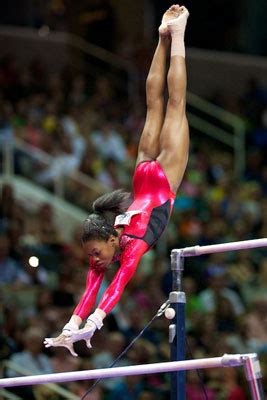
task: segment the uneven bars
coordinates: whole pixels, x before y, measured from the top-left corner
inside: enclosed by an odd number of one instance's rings
[[[197,245],[197,246],[188,247],[181,249],[173,249],[171,253],[180,253],[184,257],[190,257],[199,256],[204,254],[219,253],[219,252],[234,251],[263,247],[267,247],[267,238],[258,239],[241,241],[225,243],[212,245],[202,246]]]
[[[188,370],[202,368],[233,367],[243,365],[248,357],[255,357],[255,354],[245,354],[247,355],[238,354],[230,355],[225,353],[222,357],[212,358],[208,358],[196,360],[178,361],[158,363],[143,365],[121,367],[90,370],[59,373],[18,377],[0,379],[0,387],[9,387],[31,385],[37,384],[56,383],[72,381],[105,378],[109,378],[121,376],[138,375],[156,373],[172,372],[180,370]]]

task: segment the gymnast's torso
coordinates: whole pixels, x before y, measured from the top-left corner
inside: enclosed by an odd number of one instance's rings
[[[154,246],[162,234],[168,223],[176,194],[172,192],[168,181],[162,168],[157,161],[145,161],[138,164],[133,177],[133,194],[134,200],[130,206],[124,214],[117,216],[115,223],[115,227],[124,227],[122,235],[132,238],[144,241],[147,245],[148,249]]]

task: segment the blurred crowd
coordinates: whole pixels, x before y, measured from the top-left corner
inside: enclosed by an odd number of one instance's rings
[[[68,242],[62,239],[64,226],[56,224],[52,204],[42,204],[36,211],[16,197],[13,187],[7,183],[1,185],[0,230],[0,281],[1,293],[0,340],[1,374],[8,377],[26,373],[47,373],[107,367],[142,329],[166,300],[171,290],[170,254],[171,248],[267,237],[267,169],[265,155],[267,144],[267,112],[266,89],[251,80],[242,98],[233,100],[222,94],[215,94],[212,100],[217,104],[239,115],[247,123],[247,164],[243,176],[235,177],[233,170],[233,155],[224,148],[202,139],[193,129],[189,163],[183,182],[176,199],[171,222],[161,242],[143,258],[136,274],[126,289],[119,304],[107,319],[103,327],[92,339],[93,350],[88,350],[82,341],[74,345],[80,357],[74,358],[63,348],[44,349],[43,338],[57,335],[69,318],[84,289],[89,262],[81,250],[79,225]],[[101,183],[111,190],[121,187],[130,190],[138,142],[145,116],[144,98],[133,105],[125,93],[116,91],[111,80],[106,76],[99,76],[93,83],[83,74],[78,75],[67,69],[60,74],[48,74],[40,61],[35,60],[26,68],[19,68],[14,57],[8,56],[0,61],[0,146],[17,139],[27,144],[31,157],[18,150],[15,155],[15,172],[33,180],[50,191],[56,178],[79,171]],[[187,358],[215,357],[227,353],[241,353],[258,352],[266,384],[267,372],[267,249],[257,250],[218,254],[187,260],[184,273],[183,288],[187,296]],[[194,370],[187,373],[187,400],[203,399],[205,390],[209,399],[241,400],[249,398],[248,384],[242,370],[227,367],[223,373],[214,369],[201,371],[201,379]],[[170,380],[168,374],[102,380],[89,395],[87,399],[124,400],[161,400],[169,398]],[[169,320],[159,317],[118,363],[118,366],[140,364],[169,360],[168,328]],[[11,389],[24,399],[64,399],[45,386]],[[83,191],[70,183],[67,187],[67,199],[87,211],[95,193]],[[82,381],[62,385],[78,396],[82,396],[91,383]],[[115,265],[107,274],[102,292],[119,266]],[[46,165],[40,157],[40,151],[51,157]],[[15,363],[21,369],[15,370],[7,361]]]

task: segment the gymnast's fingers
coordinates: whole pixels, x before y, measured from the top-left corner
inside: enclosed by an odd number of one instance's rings
[[[90,340],[90,339],[86,340],[85,340],[87,348],[91,349],[92,347]]]
[[[69,351],[71,354],[72,355],[75,357],[78,357],[78,354],[75,352],[72,344],[68,345],[64,345],[64,347],[66,347]]]

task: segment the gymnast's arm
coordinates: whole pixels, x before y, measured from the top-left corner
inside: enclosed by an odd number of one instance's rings
[[[78,340],[85,339],[88,347],[91,347],[90,339],[96,328],[100,329],[102,325],[102,320],[106,315],[100,310],[96,315],[92,314],[88,319],[90,323],[86,330],[86,337],[81,336],[81,333],[77,337],[77,332],[82,332],[82,329],[79,329],[83,319],[88,315],[95,302],[98,291],[104,276],[104,271],[99,271],[92,266],[89,270],[86,282],[86,289],[81,299],[69,321],[63,328],[62,333],[58,336],[54,338],[45,338],[44,343],[46,347],[64,347],[68,349],[73,356],[77,356],[77,354],[74,350],[73,343]]]
[[[86,288],[84,292],[80,301],[74,310],[73,315],[79,316],[83,320],[88,316],[93,306],[94,306],[99,289],[104,277],[104,271],[99,271],[92,265],[89,270],[86,281]]]
[[[128,244],[126,248],[121,255],[120,260],[120,267],[112,282],[106,290],[103,295],[97,308],[101,310],[106,314],[110,312],[115,306],[118,302],[122,294],[125,287],[130,280],[133,276],[135,272],[139,262],[142,256],[148,249],[148,245],[143,240],[137,239],[131,239]]]
[[[86,317],[94,304],[99,288],[104,276],[104,272],[99,272],[95,269],[91,268],[88,274],[86,285],[86,289],[68,324],[72,322],[79,322],[76,329],[72,329],[65,333],[68,337],[64,337],[64,331],[58,338],[54,339],[46,338],[45,343],[47,347],[60,345],[68,348],[73,355],[78,355],[74,352],[73,343],[80,340],[85,340],[88,348],[91,348],[91,339],[96,329],[100,329],[103,325],[103,320],[107,314],[112,310],[119,300],[125,287],[134,274],[141,257],[148,250],[148,246],[143,240],[137,239],[131,239],[121,255],[120,262],[120,268],[112,282],[106,290],[95,312],[88,317],[84,328],[78,329],[82,319]]]

